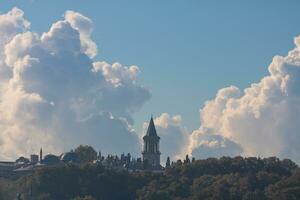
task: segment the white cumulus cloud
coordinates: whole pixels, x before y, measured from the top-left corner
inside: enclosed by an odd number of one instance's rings
[[[0,28],[2,37],[0,37],[0,77],[5,77],[0,80],[0,159],[12,159],[21,154],[27,155],[36,151],[43,146],[46,152],[59,153],[81,144],[89,144],[106,153],[138,152],[138,137],[132,127],[133,123],[132,114],[138,110],[150,97],[149,91],[137,82],[139,68],[135,65],[127,67],[119,63],[109,64],[103,61],[96,61],[92,59],[97,54],[97,47],[91,38],[93,23],[89,18],[73,11],[67,11],[63,19],[52,24],[50,30],[45,32],[40,35],[30,30],[30,24],[24,17],[24,13],[20,9],[14,8],[7,13],[0,16]]]
[[[299,163],[300,161],[300,148],[299,144],[300,140],[300,46],[300,35],[294,39],[295,44],[295,48],[288,52],[287,56],[275,56],[268,68],[269,74],[261,79],[258,83],[254,83],[242,91],[238,88],[234,86],[223,88],[218,91],[214,99],[207,101],[204,106],[200,111],[200,127],[189,134],[186,129],[182,124],[180,119],[178,124],[169,114],[164,113],[155,120],[159,133],[164,140],[160,141],[168,148],[164,151],[174,159],[181,157],[182,159],[187,154],[200,158],[243,155],[246,156],[260,156],[264,157],[273,156],[277,156],[281,158],[289,158]]]
[[[299,163],[300,161],[300,148],[299,144],[300,140],[300,62],[300,37],[296,37],[295,40],[296,47],[289,52],[287,56],[275,56],[268,68],[269,74],[261,79],[259,83],[254,83],[242,92],[237,88],[233,86],[221,89],[213,100],[207,101],[200,113],[200,120],[201,126],[191,134],[191,141],[188,148],[192,154],[199,154],[203,145],[210,146],[211,144],[221,146],[218,143],[204,142],[203,135],[209,135],[215,137],[222,137],[221,140],[225,139],[224,145],[232,147],[228,153],[231,155],[242,153],[247,156],[278,156],[282,158],[290,158]]]

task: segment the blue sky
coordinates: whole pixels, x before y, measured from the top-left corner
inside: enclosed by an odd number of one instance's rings
[[[10,0],[0,2],[0,12],[5,13],[15,6],[25,11],[25,16],[31,23],[32,30],[40,33],[48,30],[52,23],[60,19],[66,10],[74,10],[87,16],[94,22],[94,31],[92,37],[99,47],[99,53],[96,59],[111,62],[117,61],[125,65],[138,65],[141,70],[139,81],[151,91],[152,97],[134,117],[136,130],[141,131],[143,122],[148,120],[151,113],[157,116],[164,112],[182,115],[185,124],[191,131],[199,126],[199,110],[206,100],[214,98],[217,90],[230,85],[234,85],[242,89],[254,82],[258,82],[267,72],[267,67],[270,63],[274,55],[286,55],[287,51],[293,48],[293,38],[300,33],[299,19],[300,15],[299,8],[300,2],[295,0],[285,1],[175,1],[101,1],[97,0],[81,1],[53,0],[49,1],[33,0]]]

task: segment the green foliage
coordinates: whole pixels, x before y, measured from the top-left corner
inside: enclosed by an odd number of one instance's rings
[[[48,193],[42,193],[38,195],[37,196],[36,200],[52,200],[51,195]]]
[[[108,169],[98,165],[87,164],[85,165],[72,165],[52,167],[47,167],[36,170],[33,174],[25,176],[13,184],[13,194],[22,193],[22,199],[27,200],[69,199],[76,200],[96,200],[116,199],[129,200],[133,199],[146,200],[176,200],[216,199],[240,199],[245,200],[260,199],[264,200],[279,199],[300,199],[300,170],[296,164],[289,160],[280,160],[274,157],[265,159],[234,157],[236,158],[223,157],[219,159],[213,158],[202,160],[196,160],[189,162],[187,158],[185,162],[179,161],[169,167],[162,173],[154,173],[147,171],[128,172],[124,170],[116,170]]]
[[[166,169],[165,174],[157,180],[152,180],[145,186],[137,192],[139,199],[164,199],[166,196],[169,199],[277,199],[283,199],[284,195],[290,195],[285,199],[299,199],[300,197],[298,184],[300,184],[300,180],[295,178],[295,172],[298,168],[296,164],[289,160],[281,160],[273,157],[264,159],[254,158],[245,158],[239,157],[233,158],[227,157],[223,157],[219,159],[211,158],[204,160],[196,160],[189,164],[187,157],[184,163],[178,161],[171,167]],[[288,185],[280,182],[286,179],[289,176],[288,182],[294,181],[293,185]],[[281,191],[277,188],[284,187],[284,184],[288,189],[275,193],[269,191]],[[285,191],[292,191],[292,194]]]
[[[300,199],[300,169],[297,169],[291,176],[285,177],[276,183],[267,187],[266,192],[268,198],[270,199],[293,200]]]
[[[75,150],[75,153],[77,153],[80,161],[82,163],[87,163],[92,161],[96,159],[97,157],[97,153],[93,148],[93,147],[86,145],[82,145],[78,146]]]
[[[134,199],[135,194],[135,190],[141,182],[137,178],[133,177],[126,171],[117,171],[108,169],[95,165],[87,164],[85,165],[72,165],[52,167],[47,167],[37,170],[32,174],[24,177],[17,183],[19,184],[18,191],[20,191],[24,194],[28,194],[30,189],[32,188],[31,194],[35,197],[39,197],[45,194],[49,194],[49,199],[65,199],[82,198],[89,195],[97,199]],[[27,195],[25,199],[35,199]]]
[[[76,197],[71,200],[96,200],[96,199],[89,195],[82,197]]]

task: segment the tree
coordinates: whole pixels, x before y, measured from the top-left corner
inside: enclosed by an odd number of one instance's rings
[[[192,157],[192,163],[196,162],[195,161],[195,157]]]
[[[185,164],[189,164],[190,162],[190,160],[188,154],[187,154],[185,159],[184,162]]]
[[[71,200],[97,200],[91,196],[87,195],[89,196],[80,197],[76,197]]]
[[[37,198],[37,200],[51,200],[52,199],[49,193],[44,193],[40,194]]]
[[[179,158],[176,163],[176,166],[181,166],[182,164],[182,162]]]
[[[75,153],[77,153],[79,158],[79,161],[82,163],[92,162],[92,161],[97,159],[97,153],[93,148],[93,147],[86,145],[81,145],[75,149]]]
[[[169,168],[170,166],[170,157],[168,155],[166,163],[166,168]]]
[[[20,157],[15,161],[18,163],[29,163],[30,162],[29,159],[22,156]]]

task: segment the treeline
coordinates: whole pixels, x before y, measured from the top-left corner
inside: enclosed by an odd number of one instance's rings
[[[169,167],[162,173],[154,173],[145,171],[135,172],[130,172],[123,170],[115,170],[107,169],[99,165],[86,164],[81,166],[77,165],[73,165],[50,167],[46,167],[35,171],[31,174],[25,176],[2,189],[2,199],[16,199],[19,192],[18,198],[26,200],[91,200],[121,199],[126,200],[138,199],[143,200],[159,200],[208,199],[275,199],[286,200],[300,199],[300,171],[297,165],[288,159],[280,160],[274,157],[262,159],[258,158],[227,157],[223,157],[219,159],[213,158],[202,160],[195,160],[192,162],[183,162],[179,161]]]
[[[273,157],[264,159],[235,157],[236,158],[223,157],[219,159],[211,158],[204,160],[198,160],[191,163],[187,162],[183,163],[179,161],[176,165],[167,169],[164,177],[157,180],[153,180],[137,192],[140,199],[216,199],[241,199],[245,200],[268,199],[300,199],[300,171],[297,165],[288,159],[283,160]]]

